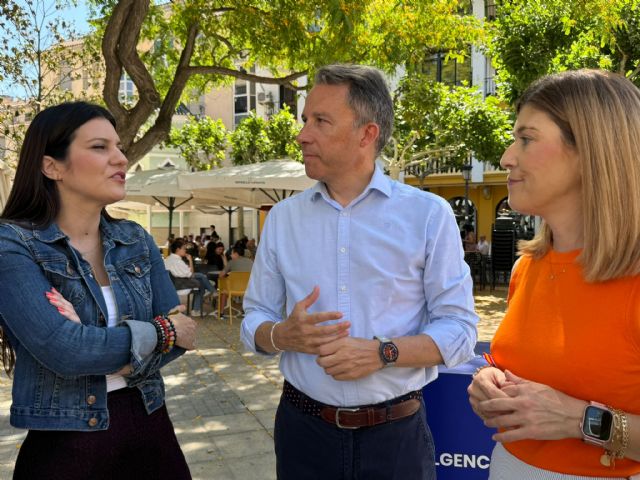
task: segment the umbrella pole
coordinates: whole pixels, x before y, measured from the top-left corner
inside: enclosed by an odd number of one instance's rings
[[[171,237],[172,231],[172,225],[173,213],[175,209],[175,197],[169,197],[169,202],[167,208],[168,208],[169,216],[169,218],[168,237]]]

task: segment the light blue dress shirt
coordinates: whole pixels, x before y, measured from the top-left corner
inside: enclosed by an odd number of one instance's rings
[[[282,321],[284,311],[288,317],[296,303],[308,295],[317,284],[321,296],[308,312],[339,311],[351,322],[350,336],[371,339],[376,335],[390,338],[423,334],[429,335],[437,345],[448,368],[472,358],[477,336],[470,271],[464,260],[460,235],[450,205],[442,198],[390,179],[377,166],[370,183],[360,195],[344,208],[330,197],[323,183],[276,204],[267,217],[244,301],[245,318],[242,323],[241,338],[247,348],[256,352],[254,337],[259,325],[267,321]],[[385,368],[357,381],[336,381],[316,363],[316,355],[287,351],[281,355],[280,368],[285,378],[297,388],[318,401],[334,406],[352,406],[379,403],[419,389],[437,377],[437,368]]]

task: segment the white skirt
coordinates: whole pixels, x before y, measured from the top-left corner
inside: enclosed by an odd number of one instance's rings
[[[605,480],[616,480],[640,478],[637,474],[632,477],[591,477],[563,474],[542,469],[532,466],[522,461],[514,456],[503,447],[501,443],[497,443],[493,451],[491,459],[489,480],[592,480],[596,479]]]

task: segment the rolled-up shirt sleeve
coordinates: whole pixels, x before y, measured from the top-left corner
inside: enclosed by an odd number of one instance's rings
[[[421,333],[430,336],[438,347],[447,367],[452,367],[465,362],[473,357],[477,336],[477,327],[478,317],[474,311],[473,284],[469,268],[465,261],[458,229],[455,219],[447,204],[434,211],[427,223],[428,240],[426,246],[426,257],[423,280],[427,312],[427,318],[421,329]]]
[[[244,297],[243,306],[245,316],[241,328],[241,339],[246,348],[253,352],[266,354],[256,348],[255,339],[255,332],[261,324],[268,321],[277,322],[282,320],[286,294],[284,280],[278,269],[278,260],[274,246],[276,241],[274,224],[277,214],[273,208],[267,217],[251,273],[249,284]]]

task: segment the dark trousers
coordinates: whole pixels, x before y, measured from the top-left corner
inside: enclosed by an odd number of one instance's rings
[[[191,480],[189,469],[174,432],[173,426],[164,405],[149,416],[146,412],[141,395],[137,388],[125,388],[108,394],[108,404],[110,425],[107,430],[91,432],[65,431],[46,431],[30,430],[20,450],[13,475],[14,480],[170,480]]]
[[[282,480],[428,480],[435,480],[435,456],[433,440],[427,424],[424,405],[412,416],[381,425],[352,430],[340,428],[326,422],[320,418],[303,413],[282,397],[276,415],[274,437],[277,462],[277,479]]]

